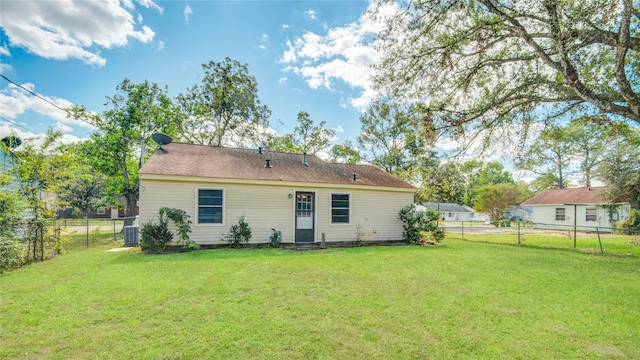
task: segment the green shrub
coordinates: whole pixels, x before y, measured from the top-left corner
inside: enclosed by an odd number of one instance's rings
[[[231,247],[239,247],[244,245],[248,243],[252,235],[250,226],[244,221],[244,215],[238,219],[238,223],[231,226],[228,233],[222,236],[222,241],[228,242]]]
[[[164,207],[159,209],[159,223],[155,224],[151,222],[142,225],[140,229],[140,242],[141,250],[146,253],[160,253],[164,251],[167,244],[169,244],[173,238],[173,234],[168,227],[168,220],[172,220],[176,225],[179,237],[178,244],[183,243],[182,250],[196,250],[200,248],[200,245],[190,240],[188,235],[191,231],[190,226],[191,222],[188,215],[183,210]]]
[[[25,260],[22,255],[23,248],[21,242],[17,239],[15,227],[20,218],[21,206],[17,196],[7,191],[2,191],[0,194],[0,273],[12,269],[22,266]]]
[[[437,226],[437,220],[440,214],[435,210],[428,208],[424,211],[418,211],[413,203],[403,208],[399,214],[399,218],[403,223],[403,239],[410,243],[423,244],[426,240],[423,236],[423,232],[427,232],[431,241],[438,243],[444,238],[445,233],[443,228]]]
[[[22,256],[21,254],[23,249],[20,241],[16,239],[12,236],[5,236],[6,234],[0,234],[0,273],[4,273],[2,272],[13,269],[21,266],[23,262]]]
[[[270,237],[270,246],[275,248],[279,248],[281,246],[282,240],[282,232],[272,228],[272,233]]]
[[[632,208],[630,212],[629,217],[623,222],[620,225],[625,233],[636,233],[636,234],[640,232],[640,210],[638,209]]]
[[[173,235],[169,229],[166,221],[161,221],[157,224],[149,222],[142,225],[140,229],[140,246],[143,253],[159,253],[163,252],[167,244],[173,239]]]
[[[196,250],[200,249],[200,245],[190,239],[188,234],[192,231],[190,227],[191,221],[189,216],[184,210],[180,209],[176,209],[164,207],[159,210],[159,215],[161,219],[165,218],[171,219],[175,223],[177,227],[177,231],[179,239],[176,243],[178,244],[183,243],[182,250],[185,251]]]

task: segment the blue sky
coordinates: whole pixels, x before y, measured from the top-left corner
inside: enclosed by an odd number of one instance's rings
[[[249,65],[249,74],[257,79],[260,100],[272,110],[271,127],[281,134],[292,132],[298,111],[305,110],[315,122],[326,121],[327,127],[337,130],[337,144],[347,140],[355,141],[360,129],[359,116],[375,93],[369,84],[370,67],[379,57],[369,45],[379,24],[372,23],[363,14],[370,5],[367,1],[157,1],[146,0],[61,1],[0,0],[0,72],[7,78],[61,107],[77,104],[97,112],[104,111],[105,97],[115,94],[115,86],[126,77],[137,83],[146,80],[168,86],[169,95],[174,96],[200,81],[202,73],[201,63],[223,61],[226,56]],[[86,138],[94,129],[65,117],[64,112],[0,78],[0,138],[12,133],[25,138],[44,133],[50,126],[62,130],[68,141]]]

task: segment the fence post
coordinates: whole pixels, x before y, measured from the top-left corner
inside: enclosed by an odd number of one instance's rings
[[[462,237],[462,240],[464,240],[464,221],[461,221],[462,227],[461,227],[462,229],[461,233]]]
[[[88,215],[87,213],[85,217],[86,221],[86,247],[89,248],[89,220]]]
[[[41,261],[44,261],[44,221],[40,223],[40,229],[41,255]]]
[[[517,223],[518,240],[518,245],[522,244],[521,243],[521,237],[520,226],[521,222],[519,220]]]
[[[600,247],[601,253],[602,254],[604,254],[600,236],[599,229],[597,226],[596,229],[597,234]]]

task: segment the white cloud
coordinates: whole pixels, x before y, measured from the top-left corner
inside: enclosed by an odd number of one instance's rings
[[[0,48],[0,56],[4,56],[11,57],[11,54],[6,44],[1,47]]]
[[[312,20],[315,20],[316,18],[316,13],[315,11],[310,9],[306,13],[308,17]]]
[[[344,133],[344,128],[343,130],[342,126],[338,125],[334,128],[334,131],[337,133],[335,134]]]
[[[160,14],[163,14],[163,9],[151,0],[138,0],[138,3],[142,6],[146,7],[147,8],[154,8],[159,11]]]
[[[145,25],[136,30],[134,17],[129,9],[133,10],[133,4],[127,0],[121,4],[116,0],[94,1],[67,1],[62,7],[59,2],[51,1],[24,0],[2,2],[2,25],[9,41],[10,47],[23,47],[29,52],[45,58],[64,60],[72,58],[79,59],[90,65],[104,66],[107,60],[100,55],[99,48],[109,49],[128,45],[129,39],[134,39],[144,43],[150,42],[155,35],[154,31]],[[155,8],[162,11],[154,2],[146,0],[140,2],[142,6]]]
[[[289,26],[291,25],[286,24],[282,24],[281,27],[284,31],[285,30],[291,27]]]
[[[330,28],[323,34],[307,32],[300,36],[286,42],[286,49],[278,61],[287,65],[282,71],[293,73],[300,76],[310,88],[315,89],[323,88],[328,89],[333,89],[337,83],[345,84],[353,89],[358,89],[362,91],[358,97],[349,97],[348,101],[351,106],[363,109],[377,96],[370,79],[373,74],[372,66],[380,61],[380,54],[372,47],[372,40],[384,25],[384,17],[397,11],[397,5],[387,5],[378,12],[384,16],[373,19],[364,14],[356,21],[341,27]],[[315,13],[311,10],[306,13],[311,17],[315,17]]]
[[[0,125],[0,138],[7,136],[16,136],[22,140],[23,144],[31,144],[38,148],[43,144],[44,140],[44,133],[46,130],[45,128],[42,133],[36,133],[19,129],[14,128],[8,125]],[[55,145],[60,145],[65,144],[76,143],[81,141],[86,140],[69,134],[63,134],[62,137],[55,142]],[[19,146],[16,150],[20,150]]]
[[[185,20],[185,21],[189,21],[190,16],[192,13],[192,9],[187,5],[186,5],[183,12]]]
[[[53,126],[54,130],[61,131],[59,132],[65,133],[69,133],[73,131],[73,130],[74,129],[69,126],[58,122]]]
[[[278,81],[278,83],[283,84],[287,82],[287,77],[282,77],[284,78],[280,78]]]
[[[79,126],[92,129],[94,127],[82,121],[67,117],[67,113],[57,108],[67,108],[73,105],[69,100],[53,97],[49,97],[41,95],[46,101],[29,94],[14,85],[9,85],[0,91],[0,114],[5,117],[11,120],[15,119],[28,111],[33,111],[39,114],[52,118],[56,123],[65,124],[72,126]],[[27,83],[21,85],[34,92],[34,84]],[[56,105],[56,107],[47,102],[48,101]]]
[[[3,63],[0,63],[0,73],[5,73],[13,69],[11,65]]]
[[[158,44],[158,50],[160,50],[164,49],[165,45],[163,41],[159,41]]]

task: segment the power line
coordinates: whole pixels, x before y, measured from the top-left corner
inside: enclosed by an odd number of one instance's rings
[[[21,125],[15,122],[4,117],[0,116],[0,120],[2,120],[11,124],[24,130],[28,130],[28,129]]]
[[[1,74],[0,73],[0,77],[1,77],[10,83],[18,87],[32,95],[42,100],[59,109],[63,111],[68,112],[68,110],[64,108],[63,108],[49,100],[35,93],[29,89],[21,85],[16,83],[5,76]]]
[[[0,76],[1,77],[10,83],[39,99],[46,102],[51,105],[58,109],[64,111],[68,116],[70,113],[69,109],[61,107],[48,99],[47,99],[40,95],[35,93],[29,89],[11,80],[1,73]],[[95,126],[96,125],[87,120],[82,118],[83,117],[78,117],[78,119],[89,124],[93,126]]]

